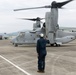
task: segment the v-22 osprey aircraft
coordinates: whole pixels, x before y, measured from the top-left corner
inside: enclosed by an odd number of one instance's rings
[[[38,17],[35,21],[37,22],[33,25],[34,27],[32,31],[25,32],[21,32],[17,37],[12,40],[12,43],[16,46],[18,46],[20,44],[29,44],[36,43],[39,38],[39,34],[42,33],[44,34],[46,38],[49,42],[51,46],[61,46],[59,45],[67,43],[76,39],[75,36],[76,38],[76,33],[66,32],[64,32],[59,30],[58,19],[58,9],[65,5],[66,4],[74,0],[69,0],[67,1],[61,2],[59,3],[58,1],[58,3],[55,1],[52,2],[51,5],[39,7],[28,8],[18,9],[13,10],[15,11],[26,10],[30,9],[34,9],[47,8],[51,8],[51,12],[46,12],[45,19],[45,24],[44,22],[42,29],[40,26],[41,19],[39,18]]]

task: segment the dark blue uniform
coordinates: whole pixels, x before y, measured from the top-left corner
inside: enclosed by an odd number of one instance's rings
[[[46,50],[46,40],[45,39],[41,37],[37,42],[37,47],[38,59],[38,70],[44,71],[45,67],[45,57],[47,53]]]

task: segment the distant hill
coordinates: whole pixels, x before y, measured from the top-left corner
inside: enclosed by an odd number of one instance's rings
[[[74,27],[61,27],[58,29],[62,30],[71,31],[72,32],[76,32],[76,28]]]
[[[76,28],[74,27],[59,27],[60,30],[64,30],[76,32]],[[20,30],[20,31],[9,33],[8,34],[6,33],[8,36],[17,36],[19,32],[23,32],[30,31],[32,30]],[[4,33],[0,33],[0,35],[4,35]]]
[[[18,32],[24,32],[29,31],[31,30],[22,30],[20,31],[14,32],[7,34],[10,36],[16,36],[20,33]]]
[[[14,32],[12,33],[7,34],[10,36],[17,36],[19,32]]]

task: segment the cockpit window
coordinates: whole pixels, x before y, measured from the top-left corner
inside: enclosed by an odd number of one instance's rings
[[[19,36],[24,36],[25,34],[25,32],[20,32]]]

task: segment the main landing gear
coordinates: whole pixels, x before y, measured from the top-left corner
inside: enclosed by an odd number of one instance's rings
[[[50,46],[55,47],[59,47],[60,45],[61,44],[53,43],[55,44],[50,44]]]

